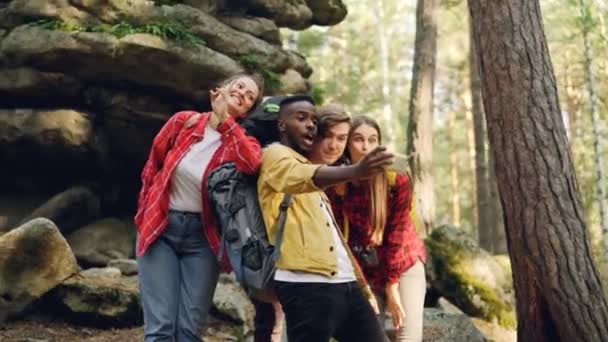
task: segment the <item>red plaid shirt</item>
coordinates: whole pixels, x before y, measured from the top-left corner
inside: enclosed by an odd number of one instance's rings
[[[157,135],[154,140],[149,157],[142,171],[142,188],[139,195],[138,208],[135,218],[135,223],[138,228],[139,236],[137,251],[138,256],[143,255],[149,247],[163,232],[168,222],[168,215],[171,178],[175,168],[188,151],[191,145],[203,139],[205,127],[211,114],[205,112],[194,126],[183,127],[187,120],[193,115],[198,113],[191,111],[184,111],[175,114],[170,118]],[[230,117],[216,128],[221,135],[221,145],[214,154],[204,173],[201,186],[202,198],[202,214],[204,221],[204,231],[210,245],[217,255],[219,251],[220,239],[217,227],[217,219],[214,212],[211,208],[207,192],[207,180],[209,173],[222,164],[229,162],[235,162],[238,169],[243,172],[254,175],[258,170],[261,160],[261,147],[256,139],[246,136],[244,129],[235,122],[234,118]],[[225,267],[229,270],[228,258],[223,258]]]
[[[388,215],[382,243],[377,249],[379,261],[379,265],[375,267],[367,267],[361,265],[365,275],[373,287],[380,290],[384,289],[386,285],[398,282],[401,275],[408,269],[415,264],[418,258],[426,263],[426,254],[424,244],[417,234],[410,216],[412,196],[412,185],[408,176],[404,174],[397,174],[395,185],[390,188]],[[372,246],[371,240],[373,229],[370,216],[370,188],[367,182],[347,183],[344,195],[339,195],[334,187],[326,191],[332,203],[332,207],[338,224],[343,227],[345,214],[349,219],[349,232],[348,243],[352,250],[356,246],[361,247]]]

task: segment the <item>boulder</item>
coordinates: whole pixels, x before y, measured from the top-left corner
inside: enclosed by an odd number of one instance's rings
[[[228,16],[222,16],[217,18],[225,24],[237,30],[244,32],[273,44],[280,45],[281,43],[279,30],[274,21],[266,18],[250,16],[243,16],[232,15]]]
[[[53,110],[7,109],[0,109],[0,141],[4,144],[9,144],[17,142],[26,143],[28,142],[42,148],[48,147],[59,146],[65,150],[71,149],[75,151],[86,150],[91,143],[92,133],[92,126],[90,120],[90,114],[67,109]]]
[[[27,216],[23,221],[28,221],[35,218],[42,217],[49,219],[57,224],[64,236],[90,222],[100,216],[100,202],[98,197],[89,189],[85,187],[73,187],[65,191],[54,196]]]
[[[30,221],[0,237],[0,323],[7,318],[20,314],[31,303],[64,280],[78,271],[78,266],[69,246],[53,222],[43,218],[39,218]]]
[[[224,3],[229,0],[183,0],[183,4],[190,6],[196,9],[204,12],[210,14],[215,14],[224,7]]]
[[[305,0],[292,0],[288,1],[280,0],[253,0],[249,2],[251,7],[250,11],[254,14],[271,18],[281,27],[287,27],[296,30],[302,30],[311,26],[312,22],[313,14],[311,10],[307,5]]]
[[[93,222],[73,232],[67,236],[67,240],[71,247],[78,261],[83,267],[98,266],[106,266],[110,261],[118,259],[127,259],[134,256],[134,250],[136,230],[133,226],[115,218],[104,218]]]
[[[107,33],[72,32],[49,30],[37,26],[25,25],[14,29],[0,44],[0,53],[10,65],[17,66],[35,64],[39,70],[50,72],[64,72],[85,82],[95,83],[128,84],[145,87],[150,94],[168,92],[186,99],[195,100],[208,93],[200,89],[209,89],[219,80],[243,70],[242,66],[227,56],[200,44],[186,45],[148,34],[133,34],[120,38]]]
[[[122,277],[118,269],[112,268],[105,271],[95,270],[82,272],[67,279],[42,298],[41,307],[55,314],[63,314],[66,319],[74,323],[103,327],[120,327],[140,325],[143,323],[143,315],[140,303],[136,277]]]
[[[241,333],[245,335],[254,330],[253,321],[255,313],[253,306],[248,296],[236,281],[234,275],[221,274],[218,283],[214,296],[212,314],[220,319],[226,320],[235,324],[243,329]]]
[[[35,105],[36,103],[53,104],[58,106],[74,101],[84,86],[78,80],[63,73],[49,72],[42,72],[33,68],[27,67],[18,67],[16,68],[0,68],[0,104],[7,106],[22,107]]]
[[[307,4],[313,12],[313,16],[312,20],[315,25],[335,25],[339,23],[346,17],[347,13],[347,9],[341,0],[306,0]]]
[[[114,268],[119,269],[121,274],[127,276],[136,275],[138,272],[138,265],[136,260],[132,259],[114,259],[109,262],[108,265],[109,268]]]
[[[486,341],[482,334],[474,325],[469,317],[463,314],[449,314],[439,309],[431,308],[425,308],[424,313],[424,324],[423,341],[427,342],[484,342]]]
[[[11,193],[3,193],[0,197],[0,235],[18,226],[19,222],[27,215],[46,200],[46,197],[41,195],[35,195]]]
[[[309,82],[305,79],[296,71],[292,69],[287,69],[280,77],[280,84],[279,89],[275,92],[278,94],[292,94],[305,93],[310,90],[310,86]]]
[[[426,245],[430,255],[433,272],[428,274],[428,279],[434,289],[468,315],[485,319],[491,322],[496,322],[506,327],[514,327],[516,323],[514,307],[514,295],[511,276],[491,254],[479,248],[476,241],[461,229],[449,226],[442,226],[433,230],[431,234],[426,240]]]

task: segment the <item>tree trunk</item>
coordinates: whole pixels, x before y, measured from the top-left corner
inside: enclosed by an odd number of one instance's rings
[[[494,163],[494,158],[491,152],[488,159],[489,166],[488,173],[488,181],[490,205],[491,221],[490,235],[491,245],[488,250],[493,251],[494,254],[508,254],[507,241],[504,223],[504,214],[500,199],[498,192]]]
[[[495,225],[493,222],[498,216],[493,216],[490,198],[488,167],[488,162],[486,148],[486,131],[481,94],[481,86],[479,76],[479,67],[476,56],[475,49],[475,43],[473,37],[472,24],[470,23],[469,27],[470,39],[469,62],[470,82],[471,104],[473,119],[473,127],[475,150],[475,167],[476,197],[477,227],[479,244],[483,249],[493,252],[492,243],[493,233]],[[502,220],[502,214],[498,217]]]
[[[591,117],[592,128],[594,140],[594,145],[596,173],[596,184],[600,217],[600,221],[604,246],[604,252],[603,256],[604,262],[608,262],[608,210],[606,200],[605,178],[603,156],[603,140],[600,128],[600,122],[598,110],[598,102],[597,93],[595,87],[595,80],[592,68],[593,58],[593,54],[589,34],[593,26],[592,19],[589,15],[592,13],[591,8],[587,6],[583,0],[579,0],[580,9],[583,26],[584,59],[585,81],[587,88],[589,99],[589,109]]]
[[[484,105],[495,164],[499,192],[505,215],[505,224],[513,273],[518,315],[518,340],[523,341],[547,342],[602,341],[608,336],[608,307],[591,253],[591,246],[564,126],[561,116],[555,78],[544,33],[539,2],[535,0],[469,0],[480,67]]]
[[[386,133],[386,138],[384,143],[391,149],[394,149],[395,141],[395,122],[393,117],[392,106],[391,87],[389,65],[389,59],[388,34],[386,28],[384,9],[384,0],[378,0],[376,3],[376,9],[373,13],[378,34],[379,52],[378,56],[380,59],[382,82],[382,92],[383,104],[382,119]]]
[[[565,100],[566,110],[568,114],[568,136],[572,153],[576,156],[579,138],[581,137],[581,130],[579,126],[579,120],[580,98],[579,91],[572,78],[572,73],[570,69],[571,58],[569,51],[566,51],[566,60],[569,61],[566,66],[564,73]]]
[[[450,143],[449,146],[450,174],[451,181],[452,223],[455,226],[460,226],[460,196],[458,168],[458,159],[456,145],[454,137],[456,128],[456,122],[457,110],[451,110],[449,116],[448,138]]]
[[[411,168],[414,182],[414,191],[417,195],[419,209],[424,230],[423,235],[429,233],[432,228],[435,214],[435,202],[433,189],[432,162],[433,116],[433,101],[436,55],[436,37],[437,33],[436,16],[438,5],[438,0],[418,0],[416,14],[416,36],[409,109],[408,142],[407,153],[412,156],[412,164]]]

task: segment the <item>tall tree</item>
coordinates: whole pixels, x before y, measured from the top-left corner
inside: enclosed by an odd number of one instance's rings
[[[420,233],[429,233],[432,228],[435,214],[435,199],[433,189],[432,164],[433,116],[433,102],[436,59],[436,49],[437,31],[436,18],[439,0],[418,0],[416,11],[416,31],[414,61],[410,97],[407,154],[413,157],[411,167],[414,183],[414,190],[417,195],[420,214],[425,231]]]
[[[460,226],[461,216],[460,211],[461,213],[460,187],[458,158],[457,149],[457,145],[455,141],[456,127],[457,111],[455,108],[450,111],[448,127],[448,139],[450,143],[449,151],[450,169],[452,208],[451,223],[455,226]]]
[[[382,118],[387,138],[385,142],[391,149],[394,148],[395,130],[395,126],[392,107],[391,84],[389,62],[389,48],[388,41],[389,39],[385,21],[384,6],[384,0],[379,0],[375,2],[376,4],[376,9],[373,13],[376,25],[378,36],[379,52],[378,56],[380,60],[381,71],[382,79],[381,86],[383,103],[382,108]]]
[[[469,23],[470,40],[469,49],[469,61],[470,83],[471,105],[473,117],[475,149],[476,212],[478,237],[480,246],[489,251],[493,252],[493,246],[492,241],[494,233],[496,216],[492,216],[488,169],[488,164],[486,148],[486,131],[481,94],[481,85],[479,77],[479,69],[475,49],[475,43],[473,37],[472,23]]]
[[[482,92],[492,150],[494,154],[498,187],[505,214],[505,221],[516,294],[519,341],[603,341],[608,334],[608,305],[604,296],[598,272],[591,255],[591,248],[565,129],[561,116],[555,78],[544,33],[539,2],[535,0],[469,0],[481,72]]]
[[[594,21],[591,7],[583,0],[579,0],[584,48],[584,59],[585,81],[587,88],[589,100],[589,110],[591,118],[592,128],[594,139],[595,160],[596,174],[597,200],[600,216],[600,221],[604,244],[604,251],[603,255],[604,261],[608,261],[608,207],[606,195],[603,153],[603,138],[600,129],[600,122],[598,110],[598,101],[595,83],[595,77],[593,73],[593,53],[590,38],[590,34],[594,25]]]

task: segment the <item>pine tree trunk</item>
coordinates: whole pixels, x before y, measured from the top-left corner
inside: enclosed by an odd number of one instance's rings
[[[374,15],[378,36],[380,65],[381,66],[382,88],[381,86],[383,102],[382,119],[386,133],[386,138],[384,142],[390,149],[394,149],[395,141],[395,122],[393,117],[389,63],[389,54],[388,39],[385,20],[384,7],[384,0],[376,0],[376,10],[372,11]]]
[[[576,156],[578,142],[581,135],[579,125],[579,117],[580,99],[578,90],[572,79],[570,67],[570,54],[567,50],[566,55],[566,60],[569,61],[564,72],[565,101],[566,108],[565,108],[568,114],[568,136],[572,153]]]
[[[504,223],[504,214],[502,206],[500,202],[500,198],[497,185],[494,163],[494,158],[492,153],[489,153],[488,183],[490,198],[491,227],[490,234],[491,246],[487,247],[495,254],[508,254],[507,241]]]
[[[476,193],[477,228],[480,247],[488,251],[493,252],[493,233],[495,225],[493,222],[498,217],[493,215],[490,194],[490,187],[488,171],[488,162],[486,148],[486,131],[481,94],[481,85],[479,77],[479,67],[475,51],[475,43],[473,37],[471,22],[469,26],[470,36],[469,65],[470,74],[471,104],[473,117],[475,152],[475,171]],[[501,214],[498,218],[503,219]]]
[[[608,305],[604,296],[598,273],[592,258],[589,237],[559,104],[555,78],[544,33],[539,2],[535,0],[469,0],[481,72],[482,90],[490,140],[494,154],[498,187],[505,214],[505,224],[513,273],[516,296],[518,323],[518,339],[522,341],[549,342],[604,341],[608,333]]]
[[[592,128],[594,140],[594,145],[596,173],[596,184],[600,217],[600,222],[604,246],[604,261],[608,263],[608,210],[606,200],[606,193],[603,154],[603,140],[600,128],[600,122],[598,110],[598,102],[593,71],[592,69],[593,55],[589,34],[592,26],[590,22],[591,18],[584,19],[586,13],[591,13],[591,9],[587,7],[584,0],[579,0],[581,15],[583,19],[584,66],[585,74],[585,81],[587,88],[589,99],[589,109],[591,117]]]
[[[408,142],[407,153],[412,156],[412,163],[411,167],[414,181],[414,190],[418,199],[418,205],[424,230],[421,234],[428,234],[432,228],[435,215],[435,201],[433,189],[432,164],[433,110],[433,102],[436,54],[436,38],[437,34],[436,19],[438,0],[418,0],[416,14],[416,31],[414,60],[409,109]]]
[[[460,190],[458,168],[458,159],[456,145],[454,137],[457,112],[455,110],[451,110],[449,116],[448,138],[450,143],[449,151],[450,169],[451,188],[452,220],[452,224],[456,226],[460,226]]]

